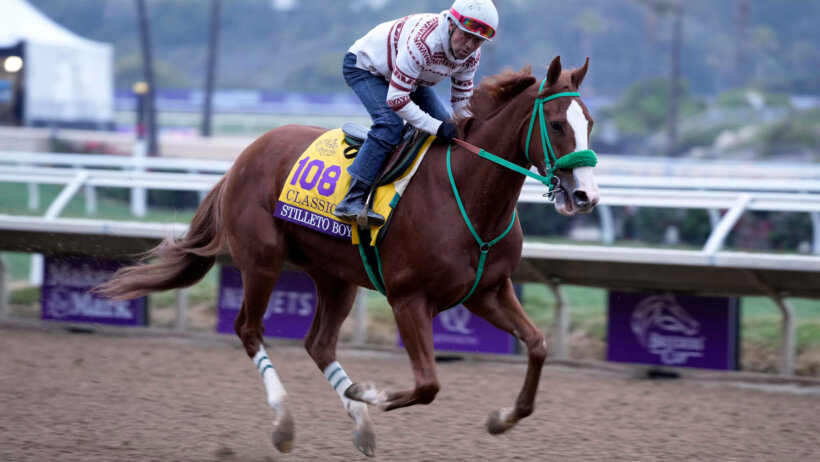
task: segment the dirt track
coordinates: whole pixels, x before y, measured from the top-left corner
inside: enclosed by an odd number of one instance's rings
[[[276,453],[269,442],[271,415],[257,371],[232,342],[41,332],[0,327],[0,461],[210,461],[367,460],[351,444],[352,425],[335,393],[301,348],[289,346],[267,349],[289,394],[297,429],[295,452],[285,455]],[[820,394],[765,391],[712,382],[637,380],[618,374],[574,370],[555,366],[545,367],[535,413],[507,434],[494,438],[482,428],[487,413],[496,407],[511,406],[523,379],[524,364],[469,360],[437,364],[442,390],[433,404],[385,413],[371,409],[377,432],[377,460],[423,461],[492,460],[739,460],[820,460]],[[345,350],[338,356],[351,378],[402,388],[409,386],[412,376],[407,359],[401,355]]]

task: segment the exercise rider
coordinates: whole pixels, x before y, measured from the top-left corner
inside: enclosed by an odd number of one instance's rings
[[[351,179],[350,188],[335,210],[335,215],[346,220],[353,220],[367,207],[366,202],[371,186],[386,159],[400,141],[404,121],[421,130],[451,142],[456,133],[450,115],[431,87],[448,76],[451,80],[451,106],[455,117],[468,115],[467,106],[473,91],[473,79],[480,60],[480,45],[494,37],[498,23],[497,11],[491,0],[456,0],[450,9],[437,14],[415,14],[380,24],[354,43],[343,59],[343,74],[346,82],[359,97],[372,118],[373,124],[353,163],[348,169]],[[382,216],[368,209],[366,215],[369,226],[377,226],[385,223]]]

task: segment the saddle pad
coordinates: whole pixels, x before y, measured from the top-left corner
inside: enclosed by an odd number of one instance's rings
[[[344,197],[350,185],[350,177],[346,170],[354,161],[344,156],[344,150],[348,146],[342,129],[334,129],[325,133],[315,140],[299,158],[293,167],[279,196],[273,216],[329,235],[344,239],[352,239],[353,244],[359,244],[358,231],[352,222],[341,220],[333,214],[337,205]],[[394,182],[377,188],[373,208],[387,219],[385,224],[372,230],[371,247],[383,236],[389,222],[389,218],[398,201],[418,167],[424,155],[435,137],[430,136],[419,150],[410,168]]]
[[[380,186],[376,189],[375,198],[373,202],[373,210],[385,217],[385,224],[381,226],[372,229],[370,245],[375,246],[378,240],[382,238],[386,232],[392,213],[410,181],[416,172],[429,147],[436,138],[433,136],[428,136],[418,151],[411,165],[404,173],[391,183]],[[353,226],[352,235],[352,240],[353,244],[359,244],[359,236],[358,229]]]
[[[337,204],[343,199],[350,185],[350,178],[346,170],[354,160],[345,158],[344,150],[347,146],[345,135],[341,129],[334,129],[325,133],[315,140],[299,158],[290,172],[279,198],[273,216],[333,236],[344,239],[351,239],[351,223],[341,220],[333,214]]]

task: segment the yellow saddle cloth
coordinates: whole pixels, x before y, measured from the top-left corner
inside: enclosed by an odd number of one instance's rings
[[[358,231],[351,221],[341,220],[333,214],[336,206],[344,197],[349,187],[350,177],[347,173],[347,169],[354,161],[343,156],[347,145],[342,129],[333,129],[318,137],[299,158],[290,173],[280,195],[273,216],[333,236],[344,239],[351,239],[353,244],[359,244]],[[371,230],[371,246],[375,244],[383,228],[387,226],[390,216],[435,137],[430,136],[423,144],[409,168],[392,183],[377,188],[373,209],[387,219],[386,224]]]

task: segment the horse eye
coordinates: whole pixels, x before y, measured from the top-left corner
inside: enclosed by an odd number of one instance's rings
[[[563,131],[563,127],[561,123],[559,122],[551,122],[550,124],[550,128],[554,131],[558,133],[562,133]]]

